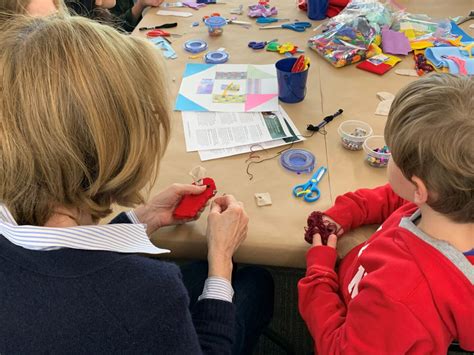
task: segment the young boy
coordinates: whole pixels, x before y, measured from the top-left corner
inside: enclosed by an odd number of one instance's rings
[[[456,339],[464,350],[474,350],[474,95],[474,78],[443,74],[430,76],[415,81],[399,92],[392,105],[385,130],[385,139],[393,154],[388,169],[389,184],[373,189],[363,189],[337,197],[334,207],[324,212],[326,220],[335,222],[339,228],[338,235],[366,224],[381,224],[379,230],[366,242],[353,249],[341,262],[338,273],[335,272],[337,235],[330,235],[327,245],[322,245],[320,236],[315,234],[312,248],[307,252],[307,275],[299,283],[299,309],[315,341],[315,352],[322,354],[405,354],[445,354],[450,343]]]

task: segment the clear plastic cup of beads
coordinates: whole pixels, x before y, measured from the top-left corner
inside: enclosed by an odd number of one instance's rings
[[[364,141],[370,136],[372,135],[373,131],[370,125],[362,121],[354,120],[349,120],[341,123],[338,128],[338,132],[341,138],[341,142],[343,147],[349,150],[355,151],[362,150]]]
[[[220,36],[223,34],[223,27],[227,24],[227,20],[225,18],[218,16],[211,16],[213,17],[205,18],[204,22],[208,28],[208,32],[211,37],[215,37]]]
[[[389,149],[386,145],[385,140],[383,136],[371,136],[366,139],[363,144],[363,148],[366,153],[365,159],[370,166],[378,168],[383,168],[387,166],[389,161],[391,157],[391,153]]]

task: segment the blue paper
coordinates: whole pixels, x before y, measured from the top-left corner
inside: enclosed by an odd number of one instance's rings
[[[451,33],[456,36],[462,36],[461,42],[470,42],[474,41],[474,38],[465,33],[454,21],[451,21]]]
[[[207,112],[208,110],[201,106],[197,104],[193,101],[180,94],[178,94],[175,106],[175,110],[180,111],[194,111]]]
[[[465,66],[466,70],[469,75],[474,75],[474,57],[469,58],[467,51],[462,51],[460,47],[432,47],[425,50],[425,56],[432,64],[438,68],[447,67],[452,74],[459,74],[459,68],[455,62],[445,57],[448,56],[454,56],[459,58],[465,61]]]
[[[170,44],[162,37],[156,37],[154,38],[150,38],[150,41],[154,43],[159,49],[159,50],[163,55],[166,59],[174,59],[178,58],[176,53]]]

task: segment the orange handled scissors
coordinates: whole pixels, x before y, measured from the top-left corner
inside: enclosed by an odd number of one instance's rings
[[[168,32],[164,31],[160,29],[155,29],[153,30],[152,30],[147,33],[147,37],[153,38],[156,37],[182,37],[182,35],[176,34],[172,34]]]

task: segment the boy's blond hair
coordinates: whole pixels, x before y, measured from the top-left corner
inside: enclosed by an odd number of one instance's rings
[[[111,28],[80,17],[61,17],[35,18],[20,16],[2,27],[0,33],[1,96],[0,113],[0,201],[6,204],[19,224],[44,225],[56,206],[76,207],[97,219],[107,215],[113,202],[129,206],[143,201],[139,190],[156,177],[160,158],[164,152],[170,133],[170,113],[164,68],[159,55],[152,45],[142,40],[123,35]]]
[[[385,130],[386,141],[391,150],[394,161],[408,180],[415,176],[424,181],[429,191],[428,204],[431,208],[457,222],[464,223],[474,222],[474,78],[447,74],[434,74],[420,79],[408,85],[397,94],[390,110]]]

